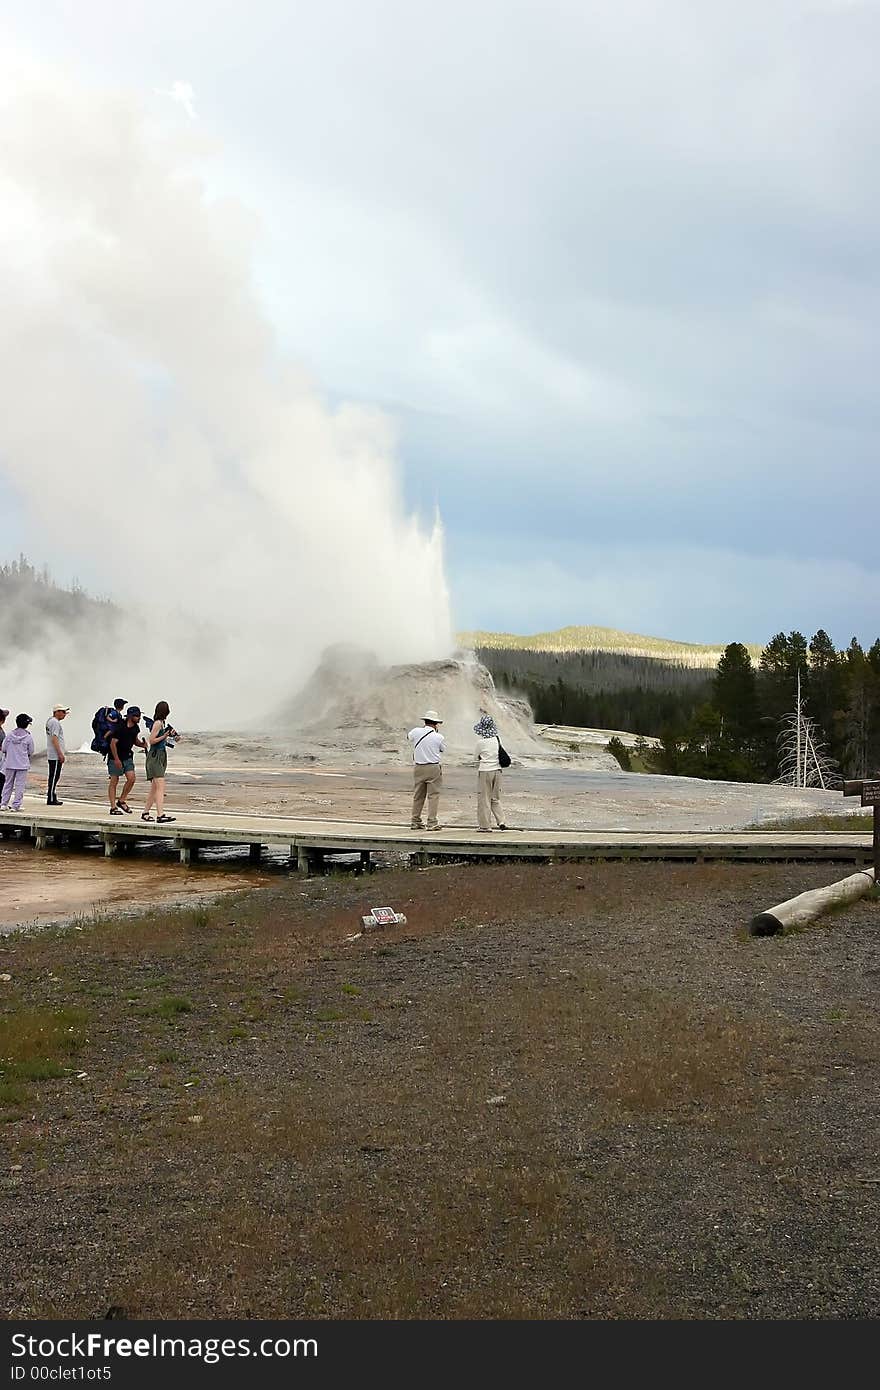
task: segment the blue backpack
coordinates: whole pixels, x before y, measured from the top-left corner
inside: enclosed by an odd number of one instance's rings
[[[109,750],[109,742],[112,729],[118,723],[119,717],[116,712],[115,708],[105,706],[96,711],[92,724],[94,736],[90,745],[91,749],[102,756],[106,756]]]

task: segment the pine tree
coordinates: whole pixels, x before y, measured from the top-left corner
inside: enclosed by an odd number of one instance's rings
[[[817,721],[822,729],[834,739],[837,722],[844,699],[844,679],[843,662],[830,637],[823,629],[819,629],[812,638],[809,646],[810,662],[810,704]],[[839,751],[835,745],[835,754]]]
[[[858,779],[868,776],[873,727],[876,716],[878,678],[857,639],[854,636],[844,655],[845,701],[837,723],[842,742],[844,768],[850,777]]]
[[[763,650],[760,661],[760,677],[759,686],[762,711],[764,715],[774,720],[784,717],[793,707],[796,699],[797,681],[799,668],[806,665],[806,640],[798,633],[792,633],[790,637],[781,632],[774,636]]]
[[[730,738],[750,745],[757,732],[759,714],[756,677],[748,650],[742,643],[734,642],[727,645],[719,661],[713,684],[713,704],[723,721],[725,734]]]

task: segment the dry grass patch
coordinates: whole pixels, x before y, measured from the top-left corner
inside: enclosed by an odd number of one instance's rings
[[[870,812],[858,813],[822,814],[795,816],[756,823],[752,828],[760,830],[782,830],[819,832],[826,831],[871,834],[874,815]]]
[[[560,1104],[642,1113],[699,1107],[722,1115],[733,1094],[755,1094],[792,1071],[784,1034],[758,1019],[742,1020],[719,1010],[700,1010],[661,991],[626,985],[602,973],[578,974],[571,970],[569,980],[540,982],[522,981],[494,994],[490,1009],[468,1000],[450,1001],[447,1030],[432,1045],[453,1073],[464,1049],[472,1053],[467,1079],[469,1087],[505,1089],[495,1068],[481,1076],[480,1057],[484,1041],[506,1039],[507,1108],[518,1106],[518,1094],[523,1096],[523,1109],[532,1114],[543,1090],[551,1101],[555,1085],[564,1089]]]
[[[66,1065],[83,1044],[86,1016],[82,1011],[74,1009],[13,1008],[0,1018],[0,1107],[15,1109],[27,1099],[27,1083],[59,1078],[66,1073]]]
[[[323,1193],[311,1188],[304,1201],[292,1190],[284,1201],[271,1204],[258,1192],[213,1210],[208,1217],[178,1222],[166,1246],[138,1273],[115,1283],[112,1297],[136,1317],[162,1317],[182,1308],[205,1316],[221,1302],[228,1315],[264,1317],[451,1318],[477,1317],[532,1318],[587,1316],[598,1307],[610,1312],[620,1302],[633,1314],[657,1311],[656,1288],[618,1254],[613,1238],[585,1217],[585,1200],[562,1170],[538,1166],[508,1169],[480,1165],[441,1175],[429,1169],[414,1181],[388,1173],[380,1188],[358,1173]]]
[[[178,1113],[164,1117],[158,1124],[164,1141],[179,1140],[189,1159],[205,1157],[216,1172],[234,1167],[250,1171],[252,1179],[271,1168],[286,1168],[289,1164],[315,1163],[352,1140],[350,1135],[341,1134],[332,1110],[312,1088],[289,1083],[280,1095],[253,1094],[238,1082],[189,1093],[181,1102],[190,1114]],[[189,1126],[192,1113],[200,1116],[196,1128]]]
[[[433,997],[430,1030],[387,1050],[376,1040],[356,1062],[346,1049],[338,1062],[287,1081],[280,1075],[270,1093],[252,1094],[241,1082],[189,1095],[198,1123],[179,1111],[163,1125],[160,1142],[166,1161],[205,1173],[200,1215],[174,1220],[140,1271],[118,1279],[112,1297],[141,1316],[204,1315],[220,1305],[229,1316],[488,1317],[668,1316],[671,1305],[663,1274],[618,1249],[612,1212],[579,1148],[601,1132],[660,1114],[726,1130],[729,1118],[762,1111],[766,1088],[796,1081],[784,1061],[791,1038],[757,1023],[737,1021],[721,1011],[695,1011],[658,990],[624,986],[600,972],[563,971],[561,980],[508,979],[484,999],[446,989]],[[235,1200],[220,1200],[219,1179]]]

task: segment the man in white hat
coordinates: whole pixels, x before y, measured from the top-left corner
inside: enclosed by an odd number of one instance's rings
[[[62,722],[70,710],[61,702],[56,702],[53,706],[53,713],[46,723],[47,756],[48,774],[47,805],[59,806],[63,804],[57,797],[57,786],[66,757],[66,750]]]
[[[412,729],[407,736],[413,747],[414,773],[414,790],[411,829],[434,831],[441,829],[437,817],[442,778],[441,756],[445,748],[445,741],[438,728],[442,721],[438,713],[431,708],[423,715],[423,726]],[[427,828],[422,821],[422,811],[427,797]]]

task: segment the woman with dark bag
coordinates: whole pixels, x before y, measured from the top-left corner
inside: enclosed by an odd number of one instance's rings
[[[499,830],[506,830],[501,809],[501,790],[502,768],[510,765],[510,758],[501,744],[499,733],[494,720],[485,709],[481,708],[479,721],[473,726],[477,737],[476,758],[478,769],[478,824],[480,832],[489,832],[493,829],[491,821],[493,816]]]

